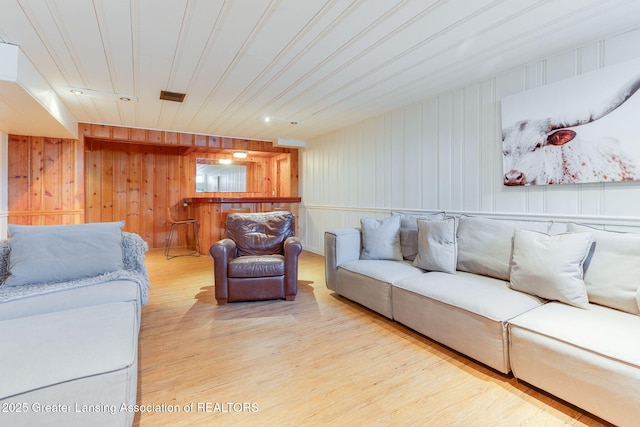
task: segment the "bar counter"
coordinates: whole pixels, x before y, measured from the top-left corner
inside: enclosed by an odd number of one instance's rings
[[[183,203],[188,205],[189,217],[198,220],[199,232],[200,253],[204,255],[208,254],[210,246],[217,241],[225,237],[225,225],[227,215],[235,211],[254,212],[267,212],[277,210],[291,211],[296,216],[296,228],[297,230],[298,205],[301,201],[301,197],[262,197],[249,196],[245,197],[193,197],[183,199]]]
[[[277,204],[300,203],[302,199],[299,197],[195,197],[191,198],[185,198],[184,202],[189,204],[206,203],[233,204],[241,203],[248,204]]]

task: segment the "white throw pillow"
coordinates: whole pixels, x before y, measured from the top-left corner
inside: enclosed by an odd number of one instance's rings
[[[454,218],[443,219],[445,220],[433,221],[418,220],[418,253],[413,263],[414,266],[430,271],[439,271],[454,274],[456,270],[457,249],[456,240],[456,222]]]
[[[588,298],[583,276],[583,264],[588,255],[593,242],[592,233],[572,233],[553,235],[521,229],[517,229],[514,236],[512,261],[510,277],[510,288],[551,300],[555,300],[578,307],[588,309]]]
[[[517,221],[499,220],[481,217],[460,216],[457,232],[457,243],[458,247],[457,270],[488,276],[508,281],[514,231],[519,228],[538,231],[548,233],[553,222]]]
[[[402,255],[399,236],[400,226],[400,216],[391,216],[380,220],[365,217],[361,218],[361,223],[363,247],[361,252],[360,259],[375,260],[403,260]]]
[[[634,233],[627,233],[599,230],[590,227],[569,223],[567,227],[567,232],[592,232],[594,243],[594,249],[585,266],[585,275],[584,280],[590,301],[599,304],[634,314],[640,314],[640,309],[636,300],[636,296],[640,288],[640,234]]]
[[[403,258],[413,262],[418,252],[418,230],[417,221],[420,220],[432,221],[437,220],[441,220],[445,218],[445,213],[443,212],[432,214],[410,214],[396,211],[392,211],[392,216],[399,216],[401,220],[400,233],[400,242]]]

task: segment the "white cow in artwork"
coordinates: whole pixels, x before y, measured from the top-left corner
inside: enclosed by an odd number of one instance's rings
[[[608,137],[595,141],[580,139],[580,126],[593,122],[612,112],[630,98],[640,87],[640,74],[628,83],[598,111],[587,116],[570,120],[555,120],[551,118],[540,120],[523,120],[503,129],[504,184],[509,186],[520,185],[536,185],[588,182],[620,181],[640,180],[640,169],[622,149],[617,139]]]

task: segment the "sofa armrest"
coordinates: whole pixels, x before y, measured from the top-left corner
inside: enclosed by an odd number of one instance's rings
[[[325,270],[326,284],[329,289],[335,290],[337,268],[342,264],[346,262],[359,259],[361,248],[361,233],[359,229],[342,229],[342,230],[325,231]]]
[[[229,260],[237,258],[237,248],[235,242],[230,239],[224,239],[219,241],[218,241],[211,246],[209,251],[214,261],[214,271],[215,297],[219,304],[225,304],[228,298],[228,282],[227,278],[228,264]]]
[[[300,241],[297,237],[290,237],[285,240],[284,245],[285,269],[285,298],[288,300],[293,300],[297,293],[298,269],[298,258],[302,251],[302,245]]]

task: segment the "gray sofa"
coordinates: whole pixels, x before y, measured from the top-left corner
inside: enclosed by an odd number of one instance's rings
[[[567,233],[550,233],[552,222],[524,221],[505,221],[479,217],[444,218],[444,214],[409,214],[394,212],[392,216],[379,221],[372,227],[363,221],[361,229],[326,231],[325,236],[326,284],[329,289],[415,330],[504,374],[510,374],[618,425],[634,425],[640,417],[640,311],[638,300],[640,283],[640,234],[607,232],[572,224],[567,225]],[[381,232],[394,216],[399,228],[396,244]],[[371,255],[371,246],[377,247],[400,246],[401,254],[394,250]]]
[[[122,222],[65,226],[31,227],[8,226],[12,239],[0,242],[0,385],[0,406],[3,425],[22,426],[100,426],[131,426],[136,412],[138,341],[141,305],[146,303],[149,282],[144,261],[147,245],[137,234],[121,232]],[[41,280],[49,275],[56,279],[50,282]]]

